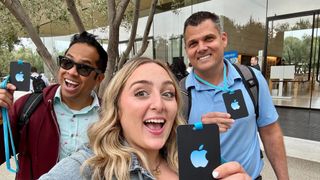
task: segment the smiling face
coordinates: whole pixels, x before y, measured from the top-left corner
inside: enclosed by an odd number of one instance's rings
[[[165,70],[160,66],[154,63],[147,63],[141,65],[135,70],[128,79],[121,93],[119,101],[119,109],[120,122],[123,130],[123,134],[128,143],[133,147],[143,151],[143,152],[160,150],[165,144],[170,134],[177,112],[176,90],[173,84],[173,81]]]
[[[104,75],[100,74],[97,76],[96,72],[92,72],[86,77],[79,74],[76,69],[76,66],[73,66],[71,69],[67,70],[60,67],[58,72],[59,82],[61,86],[61,93],[62,99],[67,105],[74,104],[73,102],[77,102],[77,104],[81,106],[85,106],[90,104],[92,99],[90,95],[93,88],[103,80]],[[71,59],[75,62],[81,64],[85,64],[95,68],[97,68],[97,62],[99,58],[99,54],[95,48],[85,43],[76,43],[70,47],[65,56]]]
[[[191,64],[194,68],[195,72],[199,75],[203,74],[209,71],[213,71],[219,68],[223,67],[224,48],[227,46],[227,35],[223,32],[219,32],[214,23],[209,19],[205,20],[196,26],[190,26],[192,25],[187,26],[185,32],[184,36],[185,40],[185,49]]]

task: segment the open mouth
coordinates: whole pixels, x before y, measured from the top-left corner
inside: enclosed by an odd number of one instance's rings
[[[150,119],[148,120],[147,120],[143,122],[145,126],[149,129],[154,130],[159,130],[164,126],[165,122],[165,120],[163,119]]]
[[[76,82],[68,79],[65,79],[65,83],[67,87],[74,88],[75,88],[80,84]]]

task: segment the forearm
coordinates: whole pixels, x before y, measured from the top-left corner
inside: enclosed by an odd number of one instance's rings
[[[274,170],[278,180],[288,180],[289,178],[288,172],[287,161],[284,143],[283,139],[283,135],[280,127],[278,123],[275,123],[268,126],[261,128],[260,129],[260,136],[262,140],[266,154]]]

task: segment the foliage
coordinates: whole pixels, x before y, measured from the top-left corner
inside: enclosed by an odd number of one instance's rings
[[[1,4],[0,5],[0,33],[1,31],[0,38],[0,48],[8,50],[9,52],[13,50],[13,48],[14,44],[18,44],[19,43],[18,36],[18,32],[20,32],[22,28],[20,25],[5,7]]]
[[[64,23],[64,24],[69,23],[68,14],[68,12],[66,8],[61,8],[65,6],[64,0],[56,0],[52,1],[44,0],[20,0],[21,3],[27,13],[31,19],[32,23],[39,32],[39,28],[45,24],[53,22]]]
[[[22,61],[28,62],[33,66],[35,66],[39,72],[44,72],[43,62],[41,58],[38,54],[39,53],[34,52],[30,49],[26,48],[21,48],[18,50],[9,52],[8,50],[4,49],[0,49],[0,55],[1,53],[0,60],[1,64],[0,65],[1,70],[0,72],[0,76],[3,76],[9,74],[9,66],[11,61],[15,61],[19,59],[24,60]]]
[[[0,66],[0,77],[1,77],[5,76],[9,74],[9,67],[10,61],[14,59],[14,55],[6,49],[0,49],[0,63],[1,61]]]

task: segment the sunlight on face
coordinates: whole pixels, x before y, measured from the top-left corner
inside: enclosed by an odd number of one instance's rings
[[[170,134],[177,111],[176,91],[172,80],[166,71],[160,66],[154,63],[148,63],[142,65],[135,70],[129,78],[125,85],[120,97],[119,105],[120,109],[120,122],[123,129],[123,134],[127,141],[131,146],[144,151],[157,151],[163,147]]]

